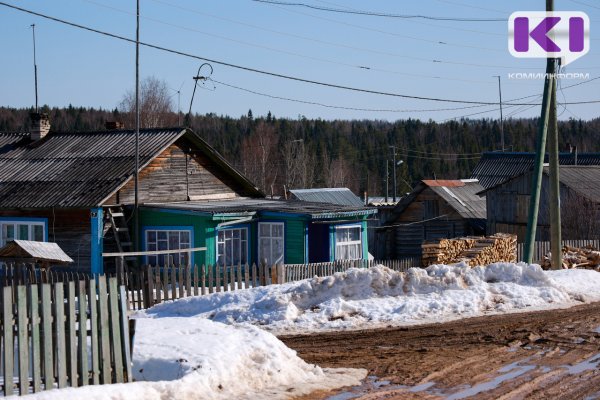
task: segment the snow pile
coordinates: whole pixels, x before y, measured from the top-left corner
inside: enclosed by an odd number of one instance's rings
[[[170,317],[198,317],[231,324],[248,322],[278,333],[302,332],[320,330],[369,328],[378,326],[436,322],[492,312],[504,312],[532,307],[536,309],[568,305],[587,298],[593,299],[595,292],[600,297],[600,274],[594,271],[574,270],[545,273],[538,265],[498,263],[489,266],[472,268],[462,264],[452,266],[435,265],[425,269],[411,269],[404,273],[396,272],[382,266],[366,269],[354,269],[328,277],[310,279],[298,282],[190,298],[164,303],[146,311],[144,315],[155,318]]]
[[[295,396],[306,395],[316,390],[327,390],[356,385],[366,376],[367,371],[358,369],[322,369],[314,365],[307,364],[273,335],[251,325],[230,326],[199,318],[173,318],[147,319],[141,318],[137,322],[133,359],[133,372],[136,382],[128,384],[118,384],[49,391],[30,396],[37,399],[142,399],[147,400],[180,399],[287,399]]]

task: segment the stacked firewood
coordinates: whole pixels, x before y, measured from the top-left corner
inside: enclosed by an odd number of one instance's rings
[[[445,239],[441,239],[433,241],[425,241],[422,245],[422,264],[424,267],[435,264],[449,264],[455,262],[456,258],[464,251],[474,246],[477,241],[481,237],[462,237],[464,238]]]
[[[488,237],[468,237],[452,239],[443,239],[425,242],[422,246],[423,254],[422,259],[422,263],[424,267],[435,264],[451,264],[460,262],[464,262],[471,266],[486,265],[496,262],[516,262],[516,251],[517,237],[513,235],[499,233]]]
[[[579,268],[586,269],[592,269],[600,271],[600,251],[590,246],[582,248],[577,248],[569,246],[564,246],[562,250],[563,254],[562,255],[563,259],[562,268],[567,269]],[[544,257],[541,263],[542,268],[547,269],[552,269],[551,254],[549,251]]]
[[[517,262],[517,239],[516,235],[499,233],[485,238],[479,239],[474,246],[462,252],[459,257],[458,261],[465,261],[469,266],[488,265],[497,262]]]

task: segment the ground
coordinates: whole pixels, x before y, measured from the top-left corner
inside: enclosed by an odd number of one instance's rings
[[[280,336],[281,340],[307,362],[315,363],[323,367],[347,367],[369,369],[369,378],[364,385],[332,393],[315,393],[303,399],[410,399],[465,398],[476,395],[476,399],[600,399],[600,301],[567,309],[477,317],[440,324],[334,333],[326,333],[296,336]]]

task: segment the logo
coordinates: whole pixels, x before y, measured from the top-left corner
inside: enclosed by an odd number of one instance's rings
[[[590,19],[584,12],[514,12],[509,19],[509,51],[516,58],[561,58],[563,67],[588,53],[590,49]]]

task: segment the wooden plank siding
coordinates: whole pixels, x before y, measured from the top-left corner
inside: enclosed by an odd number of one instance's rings
[[[421,246],[423,241],[441,238],[449,238],[474,234],[467,220],[463,218],[437,194],[429,188],[424,188],[406,208],[394,221],[389,223],[397,226],[393,227],[393,238],[388,253],[386,254],[387,258],[395,258],[421,255]],[[437,202],[435,215],[428,214],[425,204],[427,202]]]
[[[184,201],[188,200],[188,194],[193,199],[211,199],[240,197],[235,189],[236,185],[232,179],[224,174],[221,170],[204,155],[198,152],[193,152],[187,156],[183,149],[190,149],[184,140],[180,139],[166,149],[154,159],[139,174],[139,201],[143,203]],[[133,179],[107,200],[104,204],[132,204],[134,200],[134,182]]]
[[[78,270],[87,271],[90,267],[91,243],[91,234],[90,213],[90,209],[60,209],[46,209],[0,210],[0,217],[11,218],[9,217],[22,218],[46,218],[48,222],[47,225],[48,241],[57,243],[65,253],[71,257],[75,262],[68,267]]]

